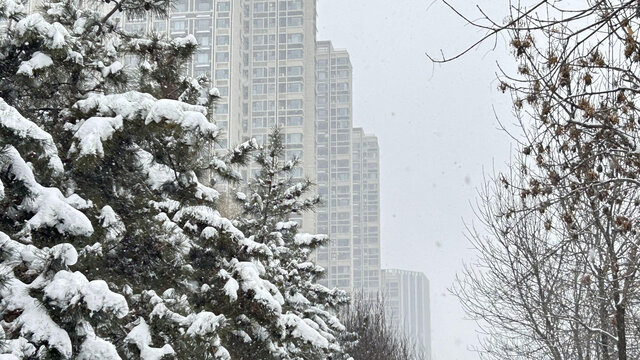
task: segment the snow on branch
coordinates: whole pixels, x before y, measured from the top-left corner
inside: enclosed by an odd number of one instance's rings
[[[65,198],[58,188],[48,188],[41,185],[37,182],[31,169],[13,146],[10,146],[0,153],[0,171],[10,175],[14,180],[23,184],[29,191],[28,197],[24,199],[21,208],[26,211],[34,214],[26,223],[21,233],[28,237],[31,230],[49,227],[57,229],[60,233],[76,236],[90,236],[93,232],[93,228],[89,219],[81,212],[74,208],[71,204],[77,204],[78,195]]]
[[[161,348],[151,348],[152,342],[150,330],[148,325],[141,317],[139,320],[139,324],[130,331],[125,340],[129,343],[135,344],[140,351],[140,356],[141,360],[161,360],[166,355],[175,355],[175,352],[170,345],[166,344]]]
[[[26,142],[31,142],[39,144],[43,150],[43,156],[48,162],[48,166],[55,174],[59,174],[64,171],[62,162],[58,155],[57,149],[51,135],[32,122],[23,117],[16,109],[10,106],[0,97],[0,131],[7,131],[11,137],[20,139]]]
[[[64,26],[57,22],[51,23],[47,22],[39,13],[34,13],[28,15],[19,21],[15,26],[16,33],[21,37],[23,37],[31,33],[32,34],[43,41],[43,45],[50,49],[61,49],[67,45],[67,39],[70,35]]]
[[[89,281],[82,273],[78,272],[61,271],[56,274],[51,282],[44,288],[45,296],[49,299],[51,303],[63,309],[76,305],[81,301],[83,301],[92,314],[96,312],[107,312],[112,313],[119,318],[126,316],[129,311],[127,303],[124,297],[109,290],[107,283],[102,280],[97,280]]]
[[[78,126],[74,136],[75,141],[70,148],[71,153],[78,153],[80,157],[89,156],[93,156],[104,157],[103,142],[111,139],[114,133],[123,127],[123,121],[122,116],[118,115],[114,117],[92,117],[83,122]]]

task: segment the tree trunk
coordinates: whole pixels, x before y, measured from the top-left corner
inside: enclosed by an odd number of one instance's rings
[[[604,332],[608,326],[607,319],[606,304],[606,300],[604,280],[604,275],[602,271],[599,271],[598,282],[598,288],[600,327],[602,331],[600,335],[600,345],[602,353],[602,360],[610,360],[609,351],[609,340],[607,336]]]
[[[616,320],[616,330],[618,339],[617,344],[618,356],[618,360],[627,360],[627,355],[626,332],[626,326],[625,321],[626,309],[623,304],[617,304],[620,300],[617,294],[616,307],[616,312],[615,316]]]

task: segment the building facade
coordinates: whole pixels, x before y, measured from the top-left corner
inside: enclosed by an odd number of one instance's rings
[[[328,234],[331,241],[328,246],[319,250],[317,256],[318,264],[327,269],[327,278],[323,280],[324,285],[351,291],[354,285],[353,272],[353,247],[352,224],[353,211],[351,195],[352,191],[352,143],[351,139],[352,123],[352,108],[351,95],[352,71],[349,55],[345,50],[336,50],[330,41],[321,41],[317,43],[316,74],[316,156],[318,192],[323,202],[317,210],[317,232]]]
[[[245,19],[243,24],[244,58],[245,67],[242,74],[244,80],[243,93],[244,99],[242,116],[240,120],[242,141],[254,137],[261,143],[265,142],[272,128],[277,125],[283,129],[287,149],[286,159],[299,158],[302,166],[295,170],[295,177],[308,177],[316,181],[315,140],[315,105],[316,2],[307,0],[267,1],[244,0],[243,5]],[[302,216],[303,231],[313,232],[315,228],[315,214],[309,213]],[[248,176],[254,176],[257,170],[251,167],[248,171]]]
[[[372,135],[366,135],[361,128],[353,129],[352,82],[352,65],[347,51],[334,48],[330,41],[319,41],[317,45],[316,64],[316,154],[318,191],[323,201],[317,212],[317,232],[329,234],[331,241],[328,246],[318,251],[317,258],[319,264],[327,270],[327,278],[322,281],[327,286],[363,293],[367,296],[376,296],[380,289],[380,235],[379,168],[379,148],[377,138]]]
[[[384,269],[382,273],[383,294],[387,311],[389,317],[389,321],[400,329],[422,349],[429,360],[431,352],[430,302],[429,282],[426,276],[420,272],[391,269]]]
[[[373,135],[367,135],[362,128],[353,128],[352,133],[352,170],[353,234],[353,273],[354,289],[361,291],[373,299],[381,292],[381,257],[380,234],[380,150],[377,137]]]

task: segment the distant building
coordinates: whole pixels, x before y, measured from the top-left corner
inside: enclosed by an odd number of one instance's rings
[[[351,139],[352,123],[352,111],[351,90],[352,72],[349,54],[344,50],[336,50],[330,41],[318,41],[316,50],[316,153],[318,192],[323,202],[317,209],[317,232],[328,234],[331,241],[328,246],[319,250],[317,255],[318,263],[327,270],[327,278],[321,282],[325,285],[351,291],[353,284],[353,259],[352,220],[353,213],[352,204],[352,143]]]
[[[389,319],[392,323],[400,329],[423,349],[425,353],[430,359],[431,349],[430,302],[429,281],[425,275],[420,272],[389,269],[383,269],[382,274],[383,294]]]
[[[380,289],[380,258],[379,150],[377,138],[372,135],[365,135],[361,128],[353,129],[352,84],[352,67],[348,52],[341,49],[335,49],[330,41],[318,41],[316,52],[316,155],[318,192],[324,203],[317,209],[317,232],[329,234],[331,241],[328,246],[318,251],[317,262],[327,270],[327,278],[321,282],[325,285],[376,296]]]
[[[295,176],[299,178],[306,177],[316,180],[315,116],[316,108],[316,75],[315,71],[316,51],[316,1],[302,0],[273,1],[242,0],[232,2],[241,2],[243,14],[243,60],[244,67],[241,79],[231,79],[243,82],[243,107],[242,118],[235,119],[243,141],[255,136],[259,143],[263,143],[274,125],[282,126],[286,147],[286,158],[290,159],[295,157],[301,159],[301,165],[296,171]],[[316,230],[316,215],[311,211],[302,216],[303,231],[312,232]],[[248,176],[254,176],[257,169],[250,169]]]
[[[377,136],[366,134],[362,128],[353,128],[352,133],[352,177],[353,181],[352,188],[353,214],[353,264],[354,290],[361,291],[369,297],[374,298],[381,292],[381,282],[380,209],[380,151]]]

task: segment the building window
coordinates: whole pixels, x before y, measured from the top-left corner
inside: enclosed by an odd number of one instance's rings
[[[348,116],[349,114],[349,109],[347,108],[341,108],[337,109],[337,114],[341,116]]]
[[[254,13],[266,12],[267,10],[267,6],[266,2],[258,2],[254,4],[254,8],[253,9]]]
[[[208,52],[204,52],[202,53],[197,53],[196,56],[196,63],[199,64],[208,64],[210,59],[210,55]]]
[[[265,51],[255,51],[253,55],[253,61],[265,61],[266,59],[267,52]]]
[[[218,104],[216,107],[216,114],[228,114],[228,104]]]
[[[252,86],[252,94],[264,94],[266,91],[266,85],[264,84],[257,84]]]
[[[187,27],[187,22],[183,20],[179,20],[175,21],[172,21],[171,24],[171,28],[172,32],[174,32],[185,31]]]
[[[303,6],[302,5],[302,0],[290,0],[287,2],[287,6],[288,10],[293,11],[302,10]]]
[[[303,34],[299,33],[295,33],[291,34],[284,34],[280,35],[279,39],[280,43],[294,44],[298,44],[303,42]]]
[[[174,12],[187,12],[188,10],[188,0],[177,0],[174,4]]]
[[[299,82],[295,82],[297,83],[288,83],[287,86],[287,92],[302,92],[303,88],[303,84]]]
[[[127,32],[140,34],[144,33],[145,28],[145,24],[128,24],[124,27]]]
[[[222,70],[216,70],[215,73],[215,79],[217,80],[228,79],[229,77],[229,71],[225,69],[220,69]]]
[[[303,21],[302,17],[289,17],[287,18],[288,22],[288,26],[292,27],[301,26],[302,26],[303,22]]]
[[[199,19],[201,20],[196,20],[195,24],[196,30],[197,31],[210,31],[211,29],[211,20],[209,19]]]
[[[255,129],[259,129],[264,127],[264,123],[263,118],[253,118],[252,121],[252,128]]]
[[[303,134],[301,133],[291,133],[286,135],[286,143],[289,144],[302,144]]]
[[[230,22],[228,18],[220,18],[216,20],[216,28],[229,28]]]
[[[288,76],[298,76],[302,75],[303,71],[303,67],[301,66],[289,66],[287,72],[288,72]]]
[[[196,9],[200,11],[206,11],[211,10],[212,0],[196,0]]]
[[[252,110],[255,111],[264,111],[273,110],[274,108],[274,101],[254,101],[252,104]]]
[[[301,116],[291,116],[287,118],[287,126],[301,126],[303,123],[303,117]]]
[[[253,22],[253,28],[255,29],[259,29],[264,27],[264,20],[262,19],[254,19]]]
[[[208,36],[198,36],[197,39],[199,46],[204,47],[209,47],[210,45],[210,37]]]
[[[129,22],[141,22],[146,20],[145,16],[143,15],[128,15],[127,17]]]
[[[301,59],[303,56],[303,50],[301,49],[292,49],[294,50],[289,50],[285,53],[287,54],[286,57],[288,59]]]
[[[286,159],[288,160],[301,159],[303,154],[302,150],[290,150],[286,152]]]
[[[216,36],[216,45],[219,46],[225,45],[229,45],[229,36],[227,35],[220,35]]]
[[[289,44],[293,44],[302,43],[303,41],[303,34],[299,33],[296,33],[292,34],[288,34],[287,37],[286,42]]]
[[[217,7],[217,11],[222,12],[229,12],[230,10],[230,2],[226,1],[227,2],[218,2]]]
[[[228,62],[229,60],[229,53],[227,52],[218,52],[215,54],[215,58],[216,62]]]
[[[154,22],[154,31],[161,33],[165,33],[167,29],[167,25],[166,21],[161,21],[157,22]]]
[[[208,74],[210,71],[210,69],[206,68],[200,68],[200,67],[194,70],[194,77],[199,78],[197,77],[203,76],[207,76],[208,78]]]
[[[303,101],[300,99],[293,99],[285,101],[280,101],[280,107],[282,108],[286,107],[286,108],[291,110],[302,109],[303,105]]]
[[[266,36],[262,35],[254,35],[253,38],[253,44],[256,45],[263,45],[265,42]]]

